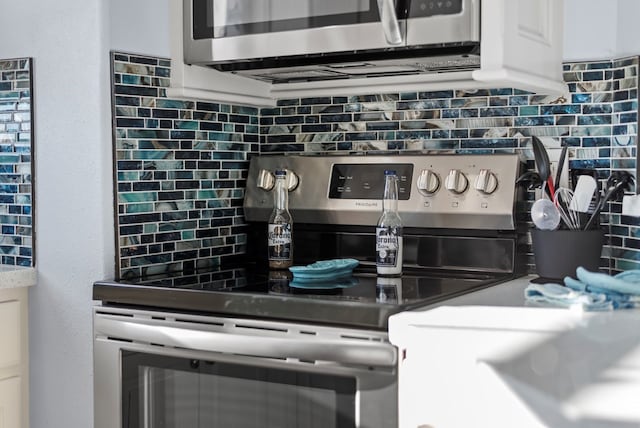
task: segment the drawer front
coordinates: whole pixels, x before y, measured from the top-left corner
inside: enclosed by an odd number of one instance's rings
[[[21,313],[21,302],[14,300],[0,302],[0,369],[20,364],[21,360],[21,338],[22,334]]]
[[[11,428],[22,427],[21,415],[22,409],[20,404],[21,402],[21,377],[12,377],[0,381],[0,428]]]

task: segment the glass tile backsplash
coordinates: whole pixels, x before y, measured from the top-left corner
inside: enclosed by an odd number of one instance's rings
[[[627,170],[636,175],[636,147],[638,120],[638,56],[609,61],[564,64],[564,75],[570,91],[563,97],[547,97],[507,88],[471,91],[452,90],[338,97],[321,97],[279,100],[277,107],[260,109],[225,104],[167,99],[164,90],[169,84],[170,62],[165,59],[113,53],[113,103],[117,198],[118,265],[121,278],[165,271],[187,271],[220,263],[224,257],[244,253],[246,238],[241,208],[249,155],[259,153],[387,152],[458,153],[519,153],[530,169],[534,168],[530,136],[537,135],[548,148],[569,146],[569,168],[593,168],[602,183],[614,170]],[[638,218],[622,216],[620,203],[611,203],[602,217],[602,223],[609,231],[602,266],[614,271],[640,267],[640,222]],[[528,199],[517,211],[524,223],[534,196],[530,193]],[[523,233],[523,249],[533,270],[529,234]]]
[[[0,265],[33,266],[32,209],[32,177],[31,152],[32,137],[31,133],[32,117],[31,101],[32,93],[32,61],[30,58],[0,60],[0,234]]]

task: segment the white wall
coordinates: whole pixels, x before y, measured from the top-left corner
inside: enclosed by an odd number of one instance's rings
[[[616,31],[617,43],[617,51],[620,56],[640,55],[640,26],[638,22],[640,18],[640,1],[636,0],[618,0],[618,14],[616,24],[613,29]]]
[[[569,61],[576,61],[600,59],[609,59],[617,56],[616,41],[617,37],[615,23],[618,16],[618,0],[608,0],[604,1],[594,0],[564,0],[565,4],[564,21],[564,60]]]
[[[110,49],[123,52],[143,54],[167,58],[170,56],[169,46],[170,46],[168,26],[169,20],[169,1],[182,1],[180,0],[109,0],[111,12],[110,23],[112,29],[110,37]]]
[[[564,59],[568,61],[611,59],[640,54],[640,27],[637,22],[640,15],[640,2],[636,0],[565,0],[565,6],[564,19],[565,23],[564,34]]]
[[[113,241],[108,43],[108,2],[97,0],[22,0],[3,3],[0,15],[0,58],[31,56],[34,60],[35,86],[34,90],[35,176],[36,266],[38,270],[38,284],[30,290],[30,415],[32,428],[85,428],[93,426],[92,335],[91,306],[92,281],[113,275]]]

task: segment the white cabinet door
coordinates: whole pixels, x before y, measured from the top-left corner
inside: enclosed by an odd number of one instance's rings
[[[535,86],[546,87],[557,87],[558,91],[563,91],[562,85],[563,33],[563,0],[482,0],[482,10],[481,69],[473,72],[473,77],[479,81],[500,81],[511,82],[515,86],[535,90]]]
[[[400,350],[399,375],[399,424],[400,428],[433,427],[603,428],[640,426],[640,332],[636,327],[640,322],[640,311],[586,312],[561,308],[469,306],[442,306],[425,312],[408,312],[392,316],[389,322],[389,339]]]
[[[15,428],[24,426],[22,420],[21,413],[21,385],[22,381],[20,377],[13,377],[1,380],[0,381],[0,428]]]
[[[26,287],[17,287],[15,288],[0,289],[0,428],[28,428],[28,368],[27,301],[28,291]]]
[[[16,365],[20,363],[21,355],[21,321],[20,317],[21,313],[20,302],[16,300],[1,301],[0,298],[0,369]]]

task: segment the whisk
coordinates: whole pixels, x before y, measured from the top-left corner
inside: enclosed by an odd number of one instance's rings
[[[570,209],[574,195],[572,190],[564,187],[556,189],[554,196],[554,203],[560,214],[561,218],[569,230],[577,230],[581,229],[579,213],[571,208]]]

